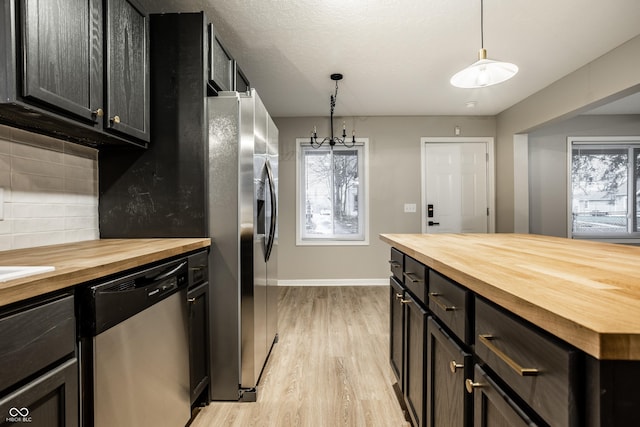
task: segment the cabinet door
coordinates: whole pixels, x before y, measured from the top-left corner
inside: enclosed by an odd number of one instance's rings
[[[469,426],[471,421],[472,405],[471,395],[465,391],[465,379],[471,377],[472,371],[472,356],[459,347],[433,318],[429,318],[427,330],[427,346],[428,350],[427,365],[427,416],[431,426],[436,427],[460,427]]]
[[[414,426],[420,427],[425,425],[426,358],[427,350],[426,346],[427,342],[426,338],[427,312],[406,292],[405,297],[402,301],[405,305],[405,345],[404,352],[405,356],[404,363],[404,397],[412,419]]]
[[[188,292],[189,312],[189,330],[190,374],[191,404],[194,404],[202,392],[205,390],[209,383],[209,331],[208,324],[209,320],[208,311],[208,292],[209,284],[207,282]],[[209,396],[205,396],[207,403]]]
[[[6,425],[24,425],[46,427],[74,427],[79,425],[78,398],[78,370],[77,359],[74,358],[46,373],[9,395],[0,398],[0,413],[7,423]]]
[[[528,417],[525,411],[514,402],[505,391],[500,388],[483,369],[476,364],[474,374],[475,382],[467,379],[467,391],[471,391],[474,395],[474,427],[501,427],[535,426],[540,425]]]
[[[23,50],[24,78],[22,84],[22,95],[57,108],[67,113],[95,122],[98,109],[102,107],[102,39],[101,2],[97,0],[22,0]]]
[[[403,317],[403,307],[402,300],[404,297],[404,289],[394,277],[390,277],[390,361],[392,370],[395,375],[401,390],[404,391],[403,376],[403,338],[404,334]]]
[[[149,33],[147,15],[131,0],[106,0],[106,7],[107,44],[106,53],[106,87],[107,105],[105,117],[105,126],[107,130],[133,137],[146,142],[150,140],[149,123],[149,115],[150,101],[148,37]]]

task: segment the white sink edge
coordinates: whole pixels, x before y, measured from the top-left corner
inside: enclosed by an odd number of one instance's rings
[[[56,267],[50,266],[0,266],[0,282],[5,282],[7,281],[47,272],[54,271]]]

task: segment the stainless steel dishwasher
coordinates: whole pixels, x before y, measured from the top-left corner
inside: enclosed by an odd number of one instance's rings
[[[147,268],[81,289],[77,298],[80,329],[80,346],[82,413],[83,425],[99,427],[153,426],[182,427],[190,420],[189,354],[187,300],[188,269],[186,258],[173,261]]]

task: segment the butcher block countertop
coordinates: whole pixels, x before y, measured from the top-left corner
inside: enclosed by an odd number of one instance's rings
[[[0,252],[0,266],[53,266],[56,270],[0,283],[0,307],[8,304],[70,287],[92,280],[167,258],[210,246],[211,242],[209,238],[159,238],[155,239],[105,239],[6,251]]]
[[[607,360],[640,360],[640,247],[525,234],[382,234],[380,238],[399,250],[454,280],[476,293],[516,314],[598,359]]]

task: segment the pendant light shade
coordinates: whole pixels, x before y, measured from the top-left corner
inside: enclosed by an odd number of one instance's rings
[[[480,49],[479,56],[479,60],[471,65],[455,74],[449,81],[453,86],[461,88],[479,88],[489,86],[503,82],[513,77],[518,72],[518,68],[515,64],[491,60],[486,58],[486,49]]]
[[[483,0],[481,0],[481,48],[479,51],[479,60],[454,75],[449,81],[453,86],[461,88],[479,88],[494,85],[505,81],[511,78],[518,72],[518,68],[515,64],[487,59],[487,53],[484,47],[483,22]]]

